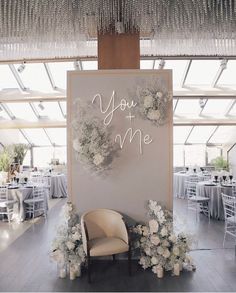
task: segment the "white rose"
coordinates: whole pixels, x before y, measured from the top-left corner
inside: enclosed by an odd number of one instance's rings
[[[156,265],[158,262],[157,258],[153,256],[151,259],[151,263],[154,265]]]
[[[179,256],[180,252],[179,248],[176,246],[174,246],[173,249],[173,253],[175,256]]]
[[[81,150],[81,146],[78,139],[74,139],[73,142],[73,147],[75,151],[80,152]]]
[[[161,231],[161,236],[164,237],[168,235],[168,232],[166,228],[164,226]]]
[[[162,92],[157,92],[155,96],[157,98],[162,98],[163,94]]]
[[[150,238],[151,243],[154,245],[158,245],[160,242],[160,240],[158,236],[154,235],[153,234]]]
[[[169,238],[169,239],[172,243],[176,243],[177,239],[177,237],[173,234],[171,234]]]
[[[160,245],[157,249],[157,253],[161,255],[163,255],[164,251],[164,250]]]
[[[100,154],[96,154],[93,159],[94,164],[97,166],[103,163],[104,159],[104,157]]]
[[[162,246],[167,247],[169,246],[169,243],[166,239],[162,241]]]
[[[168,258],[170,256],[170,252],[169,249],[165,249],[163,253],[163,257],[166,258]]]
[[[73,250],[75,248],[75,244],[73,242],[69,241],[68,242],[67,240],[66,245],[69,250]]]
[[[149,108],[153,107],[153,104],[154,100],[152,96],[150,95],[146,96],[144,98],[144,106],[145,108]]]
[[[146,254],[146,255],[150,256],[151,254],[151,249],[148,247],[144,249],[144,251]]]
[[[150,233],[152,234],[157,232],[159,227],[158,222],[155,220],[153,219],[149,221],[149,225]]]
[[[150,110],[149,112],[148,110],[147,118],[151,120],[158,120],[160,117],[160,111],[158,110]]]
[[[72,236],[72,238],[74,241],[82,239],[81,238],[81,236],[79,232],[75,232]]]

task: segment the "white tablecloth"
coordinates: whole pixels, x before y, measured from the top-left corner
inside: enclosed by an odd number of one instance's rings
[[[174,173],[173,182],[173,192],[175,197],[182,198],[186,198],[186,188],[185,183],[192,174],[186,173]],[[199,178],[199,180],[203,180],[203,175],[196,174]]]
[[[24,200],[27,199],[31,198],[33,195],[33,187],[28,187],[30,188],[24,187],[19,187],[21,188],[14,189],[10,189],[8,190],[9,196],[17,200],[17,202],[14,206],[13,219],[17,221],[24,221],[26,217],[26,214]],[[47,192],[45,188],[45,197],[46,209],[48,209],[48,203]]]
[[[210,198],[209,206],[210,210],[211,217],[216,219],[223,220],[224,220],[224,212],[222,198],[221,193],[224,193],[228,195],[232,195],[232,187],[224,187],[218,184],[214,186],[207,186],[204,184],[210,184],[210,182],[198,182],[196,190],[197,196],[201,196]]]
[[[66,176],[63,174],[59,175],[52,175],[51,178],[50,195],[51,198],[62,198],[67,197],[67,191]]]

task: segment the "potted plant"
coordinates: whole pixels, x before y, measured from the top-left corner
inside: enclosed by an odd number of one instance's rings
[[[1,150],[0,155],[0,170],[2,175],[2,179],[6,180],[10,179],[8,177],[10,169],[10,167],[13,161],[14,155],[12,148],[8,147],[5,147]]]
[[[21,143],[19,144],[15,144],[13,145],[14,157],[14,163],[19,163],[17,164],[22,165],[26,154],[28,150],[29,147],[25,144],[21,144]]]
[[[218,157],[217,157],[211,161],[211,163],[215,168],[217,170],[227,170],[229,169],[229,165],[227,161],[221,156],[220,156]]]

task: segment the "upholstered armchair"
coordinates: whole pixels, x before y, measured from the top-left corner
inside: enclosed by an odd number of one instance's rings
[[[91,257],[108,256],[112,255],[114,260],[116,254],[127,252],[128,254],[128,271],[131,276],[131,251],[128,233],[128,230],[123,219],[122,215],[115,211],[107,209],[96,209],[86,213],[82,215],[81,220],[81,224],[83,243],[84,249],[87,256],[88,262],[88,282],[91,282]]]

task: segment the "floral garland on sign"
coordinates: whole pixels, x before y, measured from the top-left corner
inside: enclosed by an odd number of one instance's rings
[[[138,111],[141,117],[144,119],[151,121],[154,125],[159,126],[165,124],[168,114],[169,105],[172,99],[171,93],[166,90],[166,88],[160,80],[153,79],[146,85],[142,86],[138,86],[136,90],[136,98],[138,106]]]
[[[83,163],[85,167],[92,171],[97,172],[102,172],[110,168],[113,159],[116,154],[117,150],[117,145],[113,141],[111,137],[112,133],[111,128],[105,125],[100,119],[96,117],[91,115],[92,109],[88,104],[84,108],[80,103],[79,108],[79,112],[76,116],[77,118],[73,120],[72,124],[73,134],[73,148],[76,153],[77,160]],[[81,101],[78,99],[77,103]]]
[[[63,208],[64,212],[64,223],[58,227],[56,236],[52,243],[51,254],[50,252],[51,259],[55,261],[60,269],[59,276],[62,278],[66,277],[66,271],[69,267],[70,277],[73,280],[76,276],[80,276],[81,265],[85,263],[86,258],[82,243],[81,227],[79,223],[79,218],[72,203],[68,202]]]
[[[150,200],[148,202],[148,213],[151,219],[147,225],[138,225],[133,228],[133,232],[137,234],[139,237],[135,246],[140,248],[141,256],[139,262],[143,269],[152,268],[152,270],[159,278],[163,277],[163,271],[172,271],[173,275],[179,275],[181,270],[184,269],[191,271],[195,270],[195,266],[192,259],[188,254],[190,250],[190,241],[189,237],[183,233],[176,235],[173,230],[173,217],[171,212],[163,208],[156,201]]]

